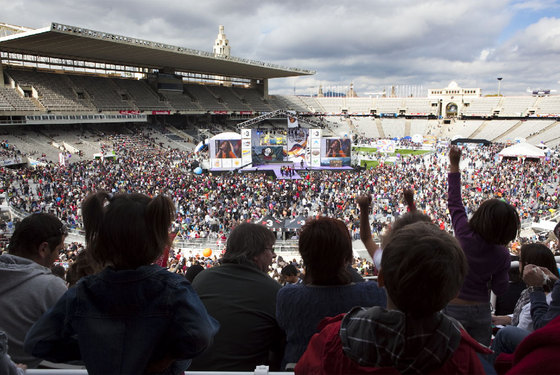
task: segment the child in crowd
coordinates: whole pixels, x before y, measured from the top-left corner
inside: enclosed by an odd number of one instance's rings
[[[359,374],[372,373],[433,374],[456,373],[473,374],[484,373],[483,364],[478,354],[489,354],[490,350],[477,343],[462,329],[460,324],[440,311],[459,291],[467,271],[467,261],[459,244],[454,238],[430,222],[416,222],[392,231],[385,246],[378,281],[387,290],[387,309],[380,307],[364,308],[356,307],[347,314],[325,319],[321,324],[322,330],[312,338],[304,354],[295,367],[295,374]]]
[[[153,372],[171,374],[180,374],[189,366],[191,359],[204,351],[210,344],[220,325],[210,316],[187,280],[180,275],[174,274],[153,263],[161,254],[168,241],[168,233],[175,211],[172,201],[168,197],[159,196],[152,198],[142,194],[120,194],[113,196],[102,191],[85,198],[82,206],[87,246],[89,253],[104,269],[100,273],[85,277],[63,295],[56,305],[42,316],[29,331],[25,343],[25,350],[38,357],[57,362],[63,362],[82,359],[89,374],[136,374]]]
[[[487,346],[490,345],[492,330],[490,298],[490,289],[498,296],[507,291],[509,281],[508,272],[511,264],[509,252],[506,246],[509,242],[515,239],[520,227],[519,215],[514,207],[500,199],[490,199],[483,202],[469,220],[462,202],[461,193],[461,177],[459,165],[462,152],[457,146],[452,146],[449,151],[448,198],[448,208],[450,213],[455,236],[459,242],[467,258],[469,269],[463,285],[457,297],[451,300],[444,310],[446,314],[460,321],[467,332],[479,342]]]
[[[368,253],[372,258],[377,271],[379,271],[383,252],[382,248],[373,240],[369,218],[369,214],[371,207],[372,199],[371,195],[361,195],[355,200],[360,209],[360,238]],[[400,216],[400,218],[394,222],[388,230],[396,230],[406,225],[419,221],[432,222],[432,220],[429,216],[417,211],[414,199],[414,191],[411,189],[405,189],[403,192],[404,201],[407,205],[407,213]]]

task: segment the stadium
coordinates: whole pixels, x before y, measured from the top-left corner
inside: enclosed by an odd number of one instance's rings
[[[71,229],[68,240],[83,248],[84,236],[80,203],[87,193],[101,188],[111,192],[137,192],[170,195],[177,207],[178,217],[173,225],[177,236],[173,246],[179,258],[169,260],[175,269],[194,258],[211,263],[223,252],[228,233],[239,221],[264,224],[277,234],[276,253],[286,259],[299,258],[296,235],[306,219],[322,215],[343,219],[353,239],[355,265],[364,276],[371,277],[373,266],[360,240],[356,198],[363,193],[375,197],[371,215],[374,236],[378,242],[387,227],[407,209],[400,199],[403,188],[412,187],[416,192],[417,206],[444,230],[452,231],[445,200],[447,148],[451,143],[464,146],[470,214],[485,198],[504,198],[516,205],[522,224],[519,238],[509,246],[512,254],[526,241],[541,241],[553,248],[556,238],[552,232],[559,218],[560,96],[544,91],[521,96],[484,96],[479,88],[464,88],[454,81],[444,88],[430,88],[425,96],[398,96],[395,89],[376,96],[361,96],[352,89],[335,95],[320,88],[314,96],[276,95],[268,91],[270,79],[310,76],[314,71],[229,56],[229,43],[221,27],[212,53],[58,23],[37,30],[0,23],[0,126],[2,178],[2,249],[5,249],[16,222],[33,212],[53,212]]]

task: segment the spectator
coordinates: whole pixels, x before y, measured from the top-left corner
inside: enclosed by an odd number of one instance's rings
[[[360,209],[360,238],[366,249],[379,271],[379,267],[382,257],[383,250],[379,246],[373,239],[371,232],[371,227],[369,219],[369,213],[372,200],[371,195],[362,195],[357,198],[356,202]],[[400,217],[395,222],[391,229],[396,230],[406,225],[419,221],[431,222],[432,221],[430,217],[417,211],[414,201],[414,192],[410,189],[405,189],[403,192],[403,197],[406,203],[407,203],[408,213]]]
[[[284,281],[283,285],[296,284],[302,283],[302,279],[299,276],[300,272],[296,266],[290,263],[282,268],[281,273],[282,278],[283,277]]]
[[[431,223],[415,222],[392,232],[385,246],[379,278],[380,285],[385,286],[387,293],[387,309],[380,307],[365,308],[355,307],[348,314],[326,319],[322,324],[322,330],[312,338],[306,351],[296,366],[295,374],[359,374],[379,371],[385,373],[416,373],[420,374],[439,373],[484,373],[483,364],[478,355],[491,352],[471,338],[457,321],[439,312],[459,291],[467,271],[467,262],[458,242]]]
[[[32,356],[24,352],[23,348],[25,336],[31,327],[50,307],[54,305],[67,289],[64,280],[54,275],[50,269],[63,247],[67,232],[66,228],[59,219],[52,215],[43,213],[29,215],[17,225],[9,244],[9,254],[0,255],[0,327],[7,335],[9,342],[9,349],[8,353],[15,362],[25,364],[29,368],[36,368],[41,361],[40,357]]]
[[[113,196],[103,191],[89,196],[82,205],[86,233],[87,249],[98,263],[105,267],[100,273],[85,277],[62,297],[57,304],[39,319],[26,336],[25,348],[27,352],[54,361],[61,362],[82,359],[89,373],[94,374],[122,373],[135,374],[150,372],[181,373],[188,367],[191,359],[204,351],[210,344],[219,327],[216,321],[208,315],[200,300],[184,277],[172,273],[152,263],[160,256],[169,239],[168,233],[174,213],[174,206],[170,199],[162,196],[151,198],[141,194],[121,194]]]
[[[303,260],[305,269],[304,284],[286,286],[278,292],[276,315],[279,324],[286,334],[286,347],[282,365],[283,370],[288,364],[295,364],[300,358],[313,334],[317,332],[317,326],[323,318],[336,315],[346,311],[355,306],[386,306],[387,302],[385,292],[380,288],[375,281],[353,283],[347,266],[352,260],[352,242],[347,228],[343,222],[334,218],[321,217],[309,221],[303,226],[299,241],[299,251]]]
[[[515,208],[502,200],[492,199],[484,201],[469,221],[461,197],[461,178],[459,164],[461,157],[461,150],[453,145],[449,151],[448,204],[455,236],[459,241],[469,263],[469,270],[458,296],[452,299],[443,311],[447,314],[460,321],[467,332],[480,343],[489,347],[492,333],[491,310],[489,298],[489,287],[497,296],[506,292],[508,287],[508,272],[511,264],[509,252],[505,246],[516,237],[520,226],[519,216]]]
[[[493,316],[492,320],[494,324],[507,326],[498,331],[493,341],[491,347],[494,352],[492,358],[492,362],[501,353],[513,353],[518,344],[531,332],[534,330],[531,314],[530,289],[526,288],[521,294],[514,309],[512,316]],[[538,243],[522,245],[520,253],[520,270],[523,275],[525,267],[530,264],[548,269],[557,279],[560,277],[554,256],[550,250],[546,245]],[[554,284],[551,278],[550,281],[544,284],[543,288],[547,295],[547,303],[550,303],[551,296],[550,293]]]
[[[506,293],[496,298],[495,307],[495,315],[507,315],[512,314],[519,298],[523,290],[527,287],[523,281],[521,275],[519,263],[517,260],[514,261],[512,256],[512,263],[508,272],[509,278],[509,285]]]
[[[66,280],[68,284],[68,287],[72,287],[82,278],[100,271],[99,267],[94,260],[92,260],[89,254],[89,251],[82,250],[76,257],[75,261],[71,263],[67,271],[66,276]]]
[[[204,270],[204,267],[201,265],[197,263],[198,264],[194,264],[189,267],[188,268],[186,272],[185,277],[188,281],[192,283],[194,279],[198,274]]]
[[[539,243],[525,244],[521,247],[519,265],[520,273],[523,274],[525,266],[529,264],[547,268],[556,278],[560,277],[554,256],[550,250],[546,245]],[[530,295],[528,287],[522,291],[515,307],[512,316],[506,315],[499,315],[491,317],[493,324],[500,325],[513,325],[531,331],[533,330],[533,326],[530,313]],[[546,293],[550,293],[553,286],[553,282],[549,282],[543,286]]]
[[[192,370],[199,371],[253,371],[257,365],[268,364],[273,371],[279,368],[284,346],[284,337],[275,319],[276,303],[276,295],[281,286],[266,273],[276,255],[273,248],[276,238],[275,234],[263,225],[244,223],[236,227],[228,238],[221,266],[211,268],[203,271],[193,280],[193,286],[211,315],[220,322],[220,329],[208,351],[193,361]]]
[[[511,373],[519,374],[527,368],[535,368],[541,361],[543,362],[542,373],[548,373],[547,369],[557,368],[557,344],[558,318],[560,314],[560,279],[546,267],[540,267],[530,264],[524,267],[523,279],[529,287],[531,306],[531,316],[535,330],[533,333],[514,327],[508,330],[506,335],[500,339],[515,350],[514,354],[501,353],[496,360],[496,368],[502,369],[509,368],[512,364],[517,364],[516,370]],[[553,281],[554,285],[551,294],[550,303],[548,305],[544,287],[548,280]],[[529,355],[527,359],[522,359],[525,354]],[[556,370],[549,373],[556,373]]]

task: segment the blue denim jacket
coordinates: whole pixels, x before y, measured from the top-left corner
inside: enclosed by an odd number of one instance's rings
[[[180,373],[188,367],[192,358],[202,353],[210,344],[219,327],[219,323],[208,314],[195,291],[184,277],[171,273],[154,264],[133,270],[117,271],[108,267],[99,274],[86,277],[70,290],[48,311],[36,322],[27,334],[24,349],[38,357],[57,362],[65,362],[82,358],[89,374],[141,374],[149,371],[170,374]],[[158,363],[157,371],[153,366]]]

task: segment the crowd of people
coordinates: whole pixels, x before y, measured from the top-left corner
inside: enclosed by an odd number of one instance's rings
[[[195,155],[158,147],[142,137],[114,138],[115,161],[82,161],[65,166],[49,165],[33,169],[1,170],[10,204],[31,214],[16,225],[5,254],[0,256],[0,321],[0,355],[6,342],[13,361],[35,368],[44,359],[55,362],[70,362],[87,368],[90,373],[180,373],[185,370],[251,371],[259,364],[268,364],[272,370],[293,369],[296,374],[335,374],[384,372],[415,373],[492,373],[494,359],[489,348],[492,323],[489,293],[502,294],[508,289],[509,245],[516,241],[523,222],[537,221],[558,209],[558,158],[541,161],[497,161],[499,146],[439,149],[428,155],[403,158],[398,163],[358,172],[307,171],[300,180],[274,180],[263,173],[194,174]],[[523,298],[532,302],[530,313],[536,327],[556,334],[560,312],[560,282],[557,274],[533,264],[523,264],[523,278],[529,286]],[[274,251],[278,235],[255,221],[267,215],[280,220],[302,216],[307,219],[297,235],[301,260],[281,260]],[[185,239],[212,236],[227,238],[225,253],[202,257],[172,252],[170,231]],[[558,370],[547,351],[552,345],[525,344],[534,335],[526,332],[510,351],[512,371],[539,349],[540,363]],[[352,237],[362,240],[376,267],[352,256]],[[86,243],[64,245],[68,226],[83,229]],[[65,282],[50,269],[58,261],[68,266]],[[370,272],[378,274],[378,281],[363,279]],[[2,356],[0,365],[15,365]],[[517,346],[526,352],[518,355]]]
[[[446,203],[446,149],[440,146],[427,156],[402,157],[396,164],[385,164],[373,169],[357,171],[299,171],[303,178],[295,180],[276,180],[263,173],[211,173],[195,174],[193,170],[199,163],[195,154],[161,147],[143,136],[113,138],[112,143],[117,156],[116,160],[79,161],[65,166],[51,164],[33,169],[0,169],[11,205],[26,212],[50,212],[61,218],[69,227],[83,227],[79,204],[88,192],[102,189],[112,192],[141,192],[149,195],[166,194],[175,202],[178,214],[174,224],[179,239],[216,238],[226,236],[237,223],[256,221],[266,216],[279,220],[292,219],[300,215],[305,218],[321,215],[339,218],[346,223],[355,239],[359,229],[356,223],[357,209],[354,198],[365,192],[372,194],[374,201],[372,208],[372,229],[375,235],[381,232],[388,222],[394,221],[406,207],[394,199],[400,188],[409,187],[415,190],[418,209],[430,216],[442,229],[451,230]],[[493,197],[506,199],[516,208],[524,222],[537,221],[559,208],[559,159],[553,158],[543,161],[497,161],[501,145],[475,147],[466,151],[464,174],[465,204],[468,213],[472,213],[483,200]]]

